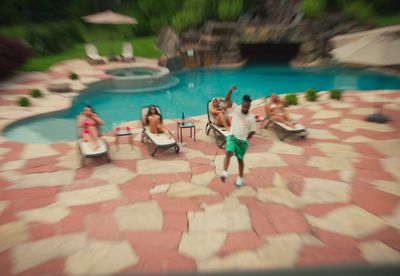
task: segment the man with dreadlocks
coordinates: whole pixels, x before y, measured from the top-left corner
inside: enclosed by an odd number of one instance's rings
[[[223,182],[225,182],[228,176],[228,170],[230,159],[234,154],[237,158],[239,167],[239,175],[237,178],[235,183],[238,188],[245,184],[243,179],[244,161],[243,161],[245,153],[248,147],[248,140],[254,135],[256,128],[256,121],[253,115],[249,112],[251,104],[251,99],[249,95],[244,95],[241,107],[231,101],[231,95],[233,91],[237,89],[234,85],[227,93],[225,99],[227,107],[231,109],[232,120],[230,132],[226,139],[226,155],[224,161],[223,171],[220,177]]]

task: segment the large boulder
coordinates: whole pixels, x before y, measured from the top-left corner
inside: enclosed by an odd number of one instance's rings
[[[169,26],[167,26],[162,28],[158,35],[156,43],[156,46],[163,52],[165,56],[169,57],[173,57],[179,55],[179,49],[180,45],[179,38],[178,34],[174,32],[174,30]]]

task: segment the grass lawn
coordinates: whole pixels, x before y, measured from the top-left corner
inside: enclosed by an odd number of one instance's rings
[[[384,26],[395,25],[400,24],[400,14],[395,14],[397,15],[393,15],[379,16],[376,20],[376,22],[378,26]]]
[[[81,59],[85,57],[84,43],[74,45],[71,49],[55,55],[41,56],[36,56],[28,60],[28,62],[20,69],[23,71],[45,71],[50,67],[62,61],[70,59]],[[151,36],[145,37],[134,38],[130,40],[133,45],[134,49],[134,55],[137,56],[151,58],[158,58],[161,56],[161,52],[154,46],[155,36]],[[96,45],[101,56],[106,56],[111,53],[117,54],[121,54],[122,42],[127,40],[122,40],[104,41],[94,41],[95,45]]]

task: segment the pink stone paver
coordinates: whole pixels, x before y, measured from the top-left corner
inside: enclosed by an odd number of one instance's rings
[[[252,224],[254,231],[260,236],[275,234],[276,230],[274,226],[270,220],[264,213],[262,210],[261,206],[254,204],[249,204],[247,206],[249,210]]]
[[[185,213],[189,211],[195,211],[200,209],[197,201],[191,198],[172,198],[165,196],[158,199],[157,200],[158,203],[161,209],[165,212],[183,212]]]
[[[187,222],[188,224],[186,213],[180,212],[167,212],[165,213],[164,214],[164,218],[163,231],[183,231],[183,232],[187,231]]]
[[[41,224],[37,225],[34,225],[30,226],[30,235],[32,240],[37,240],[41,239],[48,238],[55,235],[56,231],[54,225],[52,224]]]
[[[317,228],[313,228],[312,230],[313,234],[327,246],[329,247],[341,249],[342,248],[346,249],[348,248],[353,249],[357,247],[358,241],[351,237],[330,232]]]
[[[303,207],[303,211],[304,213],[319,217],[319,216],[323,216],[327,213],[335,209],[340,208],[344,206],[347,206],[351,204],[350,202],[346,203],[329,203],[313,204],[309,204]]]
[[[88,246],[68,254],[83,254],[90,245],[123,242],[138,258],[137,263],[130,262],[112,273],[135,273],[201,271],[201,262],[239,256],[252,256],[250,261],[263,254],[280,260],[279,247],[294,248],[293,259],[284,266],[308,266],[358,264],[368,265],[368,261],[359,248],[361,243],[378,241],[400,253],[400,237],[398,225],[400,202],[398,195],[377,189],[377,180],[392,183],[394,188],[400,183],[399,176],[396,172],[399,148],[393,148],[391,153],[377,142],[400,140],[400,119],[396,107],[399,103],[400,91],[387,91],[380,96],[392,107],[383,109],[391,118],[386,130],[379,129],[382,125],[369,124],[368,128],[338,129],[334,127],[345,118],[364,125],[364,116],[350,112],[355,108],[374,107],[374,103],[363,100],[364,93],[382,93],[381,91],[344,93],[343,102],[352,104],[341,108],[333,108],[337,102],[328,99],[313,103],[300,102],[300,108],[291,108],[290,112],[303,116],[301,122],[312,130],[326,130],[333,136],[328,139],[313,136],[302,140],[288,140],[287,144],[302,148],[302,154],[282,151],[274,152],[274,145],[286,145],[274,137],[272,129],[263,130],[252,139],[246,159],[251,159],[253,154],[275,155],[283,161],[282,167],[260,162],[247,169],[245,176],[247,188],[238,191],[233,183],[238,172],[231,174],[227,182],[223,184],[216,174],[214,160],[224,154],[224,150],[217,147],[213,139],[205,140],[204,135],[206,115],[194,118],[198,130],[196,143],[184,135],[183,150],[178,156],[171,151],[161,152],[151,157],[146,146],[136,140],[132,146],[141,154],[141,159],[113,160],[111,164],[122,172],[112,178],[101,172],[109,166],[103,159],[96,160],[79,169],[72,169],[58,160],[76,148],[75,143],[54,144],[49,146],[55,151],[53,155],[22,160],[26,145],[0,137],[0,165],[8,169],[0,170],[0,270],[2,275],[12,275],[16,267],[18,247],[67,235],[84,235]],[[319,191],[317,203],[309,204],[303,200],[305,178],[318,178],[324,180],[346,182],[346,200],[329,190]],[[339,226],[331,225],[329,219],[338,209],[351,220],[352,212],[346,213],[346,208],[380,224],[376,229],[372,224],[366,236],[357,232],[357,227],[345,230],[355,236],[349,237]],[[67,257],[55,254],[24,271],[20,275],[66,274]],[[189,247],[194,250],[205,251],[216,244],[208,245],[201,238],[224,234],[219,247],[212,251],[205,261],[181,253],[182,237],[187,234],[200,239]],[[154,159],[172,164],[177,161],[187,163],[187,171],[155,172],[145,175],[137,173],[138,160]],[[54,171],[74,171],[73,181],[67,185],[45,186],[35,178],[23,178],[28,175],[35,176]],[[316,157],[333,157],[344,154],[349,171],[324,170],[316,166],[307,166],[308,161]],[[26,94],[29,90],[11,86],[0,91],[0,104],[3,110],[17,107],[3,96]],[[212,231],[213,227],[188,227],[191,216],[207,214],[205,222],[216,224],[215,229],[226,229],[226,225],[231,225],[235,231]],[[65,78],[75,63],[65,62],[48,73],[48,79]],[[86,66],[84,75],[101,79],[110,78],[102,72],[110,65]],[[328,154],[317,145],[323,142],[344,146],[359,157],[333,150]],[[73,193],[74,197],[80,197],[83,192],[86,204],[70,206],[64,194]],[[32,75],[13,84],[40,85],[44,81]],[[341,115],[337,118],[313,119],[316,112],[334,111]],[[114,193],[108,197],[103,194],[90,195],[85,191],[98,187],[105,187]],[[191,183],[192,177],[203,179],[205,183],[193,182],[190,187],[197,188],[195,195],[178,183]],[[177,182],[179,189],[169,194],[169,188]],[[256,106],[253,112],[262,114],[263,106]],[[176,122],[168,122],[167,127],[175,131]],[[145,60],[140,60],[131,66],[147,64]],[[231,261],[238,266],[248,260]],[[140,207],[150,203],[152,210]],[[126,230],[147,227],[152,230]],[[149,191],[158,188],[163,190],[155,193]],[[131,225],[142,219],[142,225]],[[320,111],[312,108],[321,104]],[[122,224],[128,224],[124,230],[120,228]],[[52,183],[64,183],[54,179]],[[121,210],[125,217],[117,215]],[[227,269],[235,269],[228,264]],[[105,136],[113,137],[111,132]],[[317,222],[321,227],[312,224]]]
[[[400,251],[400,234],[398,230],[392,227],[387,227],[387,228],[377,232],[369,236],[364,238],[363,241],[373,241],[375,240],[380,241],[398,251]]]
[[[372,187],[371,188],[365,187],[367,188],[354,188],[352,192],[353,203],[359,206],[373,214],[378,215],[386,215],[391,214],[393,210],[398,203],[398,197],[394,195],[378,190]]]
[[[86,216],[84,224],[89,237],[92,239],[101,240],[119,240],[121,235],[117,225],[113,217],[112,218],[112,213],[108,213],[95,214],[91,214]]]
[[[33,198],[28,198],[15,201],[17,202],[19,211],[26,210],[34,209],[38,208],[45,207],[56,202],[56,198],[54,194],[49,196],[41,196]]]
[[[268,214],[269,219],[278,233],[287,233],[287,232],[291,233],[295,232],[296,233],[303,233],[309,231],[309,226],[306,220],[303,215],[298,211],[283,205],[275,204],[264,204],[263,207],[264,211]]]
[[[3,274],[9,276],[7,275],[12,275],[12,270],[11,263],[12,265],[11,256],[11,250],[7,250],[0,253],[0,266]]]
[[[181,231],[165,231],[165,230],[161,232],[156,231],[150,232],[127,232],[123,234],[124,238],[130,243],[131,243],[133,247],[142,247],[153,248],[161,250],[171,250],[178,247],[181,236]]]
[[[84,220],[86,216],[86,214],[82,212],[73,212],[73,213],[69,215],[56,224],[57,229],[59,234],[66,234],[80,232],[84,231]]]

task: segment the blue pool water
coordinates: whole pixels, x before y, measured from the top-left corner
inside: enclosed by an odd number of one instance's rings
[[[125,121],[136,120],[140,118],[140,107],[151,104],[159,105],[165,118],[180,118],[183,111],[186,117],[205,114],[207,101],[215,96],[224,96],[226,92],[233,84],[239,88],[233,95],[233,100],[239,102],[243,94],[249,94],[255,99],[274,93],[302,92],[309,88],[314,88],[318,90],[328,90],[334,88],[350,90],[400,89],[400,77],[368,71],[340,68],[317,68],[297,69],[282,65],[251,64],[239,69],[197,69],[180,72],[174,75],[181,81],[177,86],[167,89],[152,92],[134,93],[116,93],[111,89],[107,89],[85,92],[75,98],[72,107],[68,110],[31,118],[16,122],[5,129],[4,135],[14,140],[26,143],[56,143],[75,140],[78,134],[75,126],[76,122],[76,117],[86,103],[90,104],[106,123],[102,128],[103,132],[111,130],[118,124]]]

